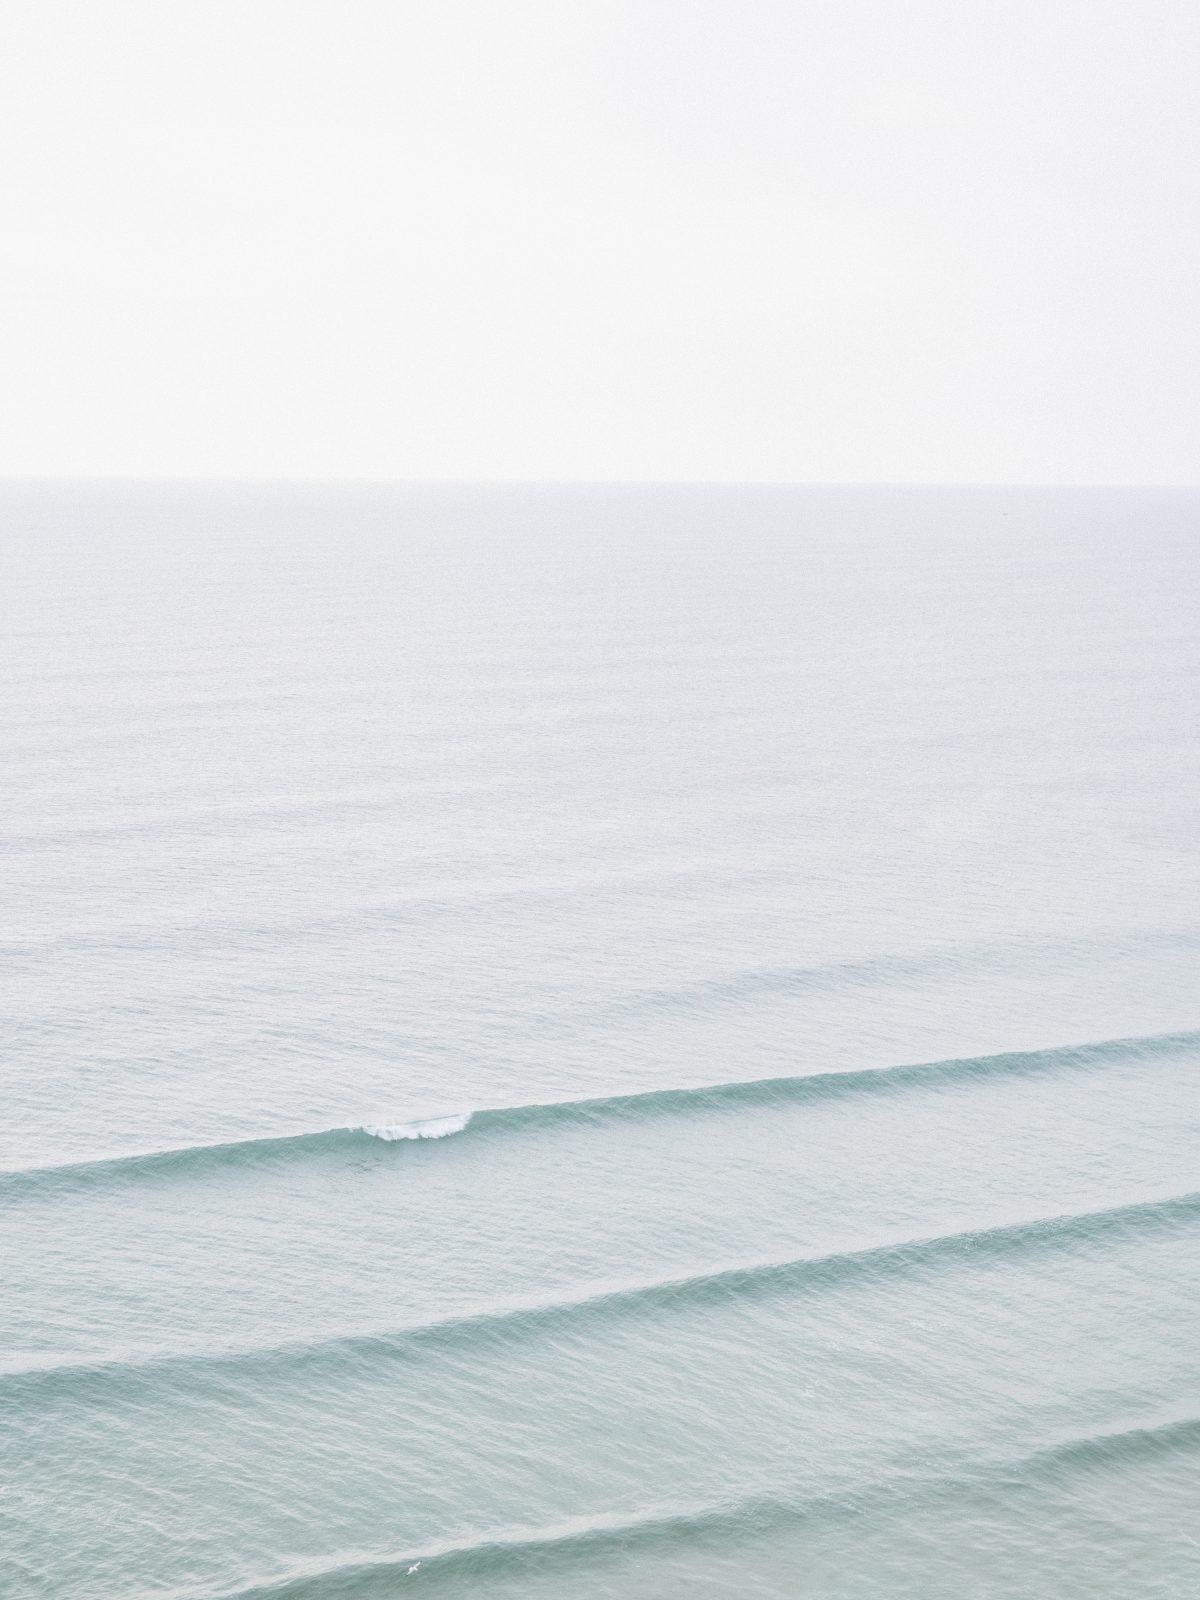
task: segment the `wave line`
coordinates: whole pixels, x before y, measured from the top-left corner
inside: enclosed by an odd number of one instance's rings
[[[367,1140],[392,1141],[434,1139],[469,1131],[472,1135],[564,1125],[588,1127],[658,1116],[718,1112],[742,1107],[812,1103],[865,1094],[894,1094],[925,1087],[952,1087],[1000,1076],[1036,1075],[1106,1066],[1140,1056],[1158,1058],[1200,1049],[1200,1032],[1187,1032],[924,1063],[631,1092],[607,1096],[495,1107],[406,1121],[379,1122],[218,1143],[176,1147],[38,1167],[0,1170],[0,1192],[65,1184],[74,1186],[155,1176],[177,1176],[208,1167],[269,1164],[313,1154],[361,1150]]]
[[[465,1314],[391,1331],[343,1335],[214,1353],[170,1354],[139,1361],[112,1360],[25,1367],[0,1374],[0,1393],[10,1397],[60,1391],[104,1397],[107,1389],[155,1379],[188,1386],[204,1380],[242,1385],[250,1376],[261,1380],[286,1368],[292,1378],[321,1367],[358,1365],[375,1360],[400,1360],[428,1349],[448,1348],[482,1339],[510,1343],[534,1334],[578,1323],[582,1332],[601,1320],[709,1303],[800,1291],[816,1291],[850,1281],[867,1280],[998,1258],[1014,1252],[1118,1238],[1139,1238],[1200,1220],[1200,1191],[1091,1211],[1064,1214],[813,1256],[738,1265],[676,1278],[622,1286],[558,1300],[511,1305],[503,1309]]]
[[[394,1594],[399,1580],[416,1575],[427,1585],[436,1579],[483,1581],[526,1566],[542,1575],[551,1564],[572,1567],[579,1561],[630,1550],[745,1534],[757,1536],[829,1513],[837,1514],[911,1502],[914,1496],[947,1494],[1005,1479],[1057,1480],[1066,1468],[1112,1465],[1128,1459],[1166,1458],[1187,1453],[1200,1444],[1200,1417],[1182,1417],[1122,1430],[1080,1437],[1000,1463],[982,1463],[972,1471],[950,1470],[938,1476],[863,1486],[806,1498],[763,1495],[722,1505],[683,1507],[640,1516],[617,1513],[580,1518],[546,1528],[493,1530],[463,1542],[438,1545],[405,1555],[357,1556],[320,1569],[295,1569],[276,1580],[212,1596],[209,1600],[363,1600],[382,1593]]]

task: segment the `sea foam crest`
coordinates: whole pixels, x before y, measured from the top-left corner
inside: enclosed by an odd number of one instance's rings
[[[443,1117],[399,1123],[363,1124],[356,1130],[375,1138],[390,1142],[408,1140],[441,1138],[464,1131],[471,1119],[471,1112]]]

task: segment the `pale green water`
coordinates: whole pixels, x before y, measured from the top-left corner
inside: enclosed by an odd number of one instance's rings
[[[1182,1600],[1200,1591],[1200,861],[1197,495],[1144,492],[159,488],[4,489],[4,1098],[0,1132],[0,1592],[17,1600],[381,1600],[395,1595],[847,1600]]]

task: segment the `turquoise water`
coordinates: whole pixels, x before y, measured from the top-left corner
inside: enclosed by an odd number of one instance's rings
[[[1200,495],[1180,492],[25,485],[3,488],[3,1116],[0,1123],[0,1591],[16,1600],[374,1600],[403,1595],[965,1600],[1190,1597],[1200,1589],[1200,785]]]

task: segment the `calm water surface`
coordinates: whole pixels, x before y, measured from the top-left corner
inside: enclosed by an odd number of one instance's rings
[[[397,1596],[605,1600],[1191,1600],[1200,1590],[1200,493],[1085,491],[277,487],[24,484],[0,489],[3,1049],[0,1142],[0,1589],[14,1600],[376,1600]]]

